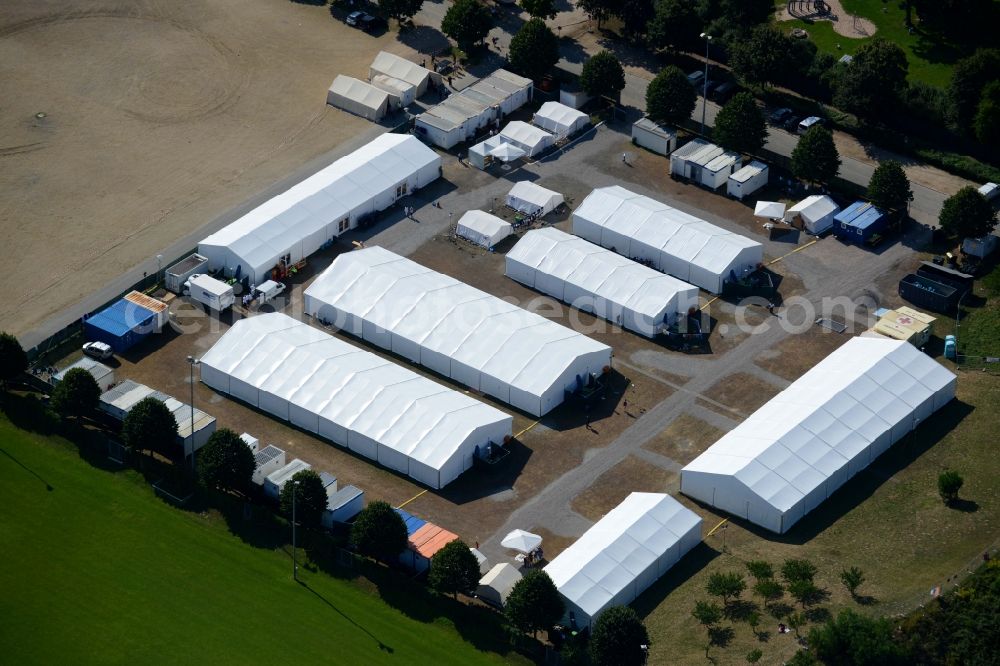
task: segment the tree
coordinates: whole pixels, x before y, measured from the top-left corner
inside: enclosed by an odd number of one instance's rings
[[[173,414],[162,401],[152,397],[147,397],[136,403],[129,411],[124,420],[121,433],[125,445],[134,451],[152,451],[170,458],[177,448],[178,424]]]
[[[634,40],[646,32],[646,26],[654,16],[654,0],[618,0],[614,14],[623,21],[623,33],[627,40]]]
[[[747,653],[745,658],[748,664],[757,664],[763,656],[762,649],[756,648]]]
[[[87,371],[81,368],[73,368],[68,371],[53,391],[51,398],[51,404],[53,408],[61,417],[66,418],[71,416],[77,419],[86,413],[96,408],[99,402],[101,390],[93,376]]]
[[[424,0],[378,0],[378,5],[387,16],[396,20],[401,23],[405,19],[410,19],[420,11]]]
[[[653,121],[676,125],[690,118],[696,104],[697,93],[681,69],[675,66],[668,66],[659,72],[653,80],[648,85],[646,95],[646,109],[647,113]]]
[[[692,616],[701,624],[705,627],[709,639],[706,645],[706,658],[710,648],[713,643],[713,637],[718,624],[723,619],[723,610],[716,604],[703,601],[698,601],[692,611]]]
[[[793,151],[791,159],[791,170],[796,177],[814,183],[827,183],[837,175],[841,161],[829,129],[817,124],[809,128],[799,140]]]
[[[819,627],[815,627],[809,632],[808,643],[822,662],[828,664],[849,664],[858,666],[903,664],[908,663],[903,652],[893,639],[892,625],[886,618],[871,618],[847,609],[840,612],[836,618]]]
[[[941,497],[946,505],[950,505],[957,501],[961,487],[964,485],[964,479],[959,473],[953,470],[946,470],[938,476],[938,490]]]
[[[971,127],[985,87],[997,78],[997,73],[1000,69],[1000,49],[979,49],[972,55],[956,62],[952,70],[952,76],[948,91],[952,119],[959,130],[966,131]]]
[[[285,515],[291,518],[293,513],[293,497],[294,499],[294,512],[296,522],[308,527],[315,527],[320,525],[322,516],[327,506],[328,497],[322,481],[318,473],[310,469],[297,472],[288,480],[282,488],[280,498],[280,508]]]
[[[855,566],[848,568],[841,571],[839,577],[841,581],[850,594],[852,598],[857,598],[857,590],[866,579],[861,569]]]
[[[734,572],[717,572],[711,574],[706,584],[706,590],[709,594],[722,598],[723,606],[728,606],[730,598],[738,598],[746,588],[745,580],[741,574]]]
[[[654,48],[665,48],[674,51],[690,51],[701,45],[699,36],[701,25],[701,20],[696,13],[694,3],[689,0],[659,0],[655,3],[653,16],[646,26],[647,42]]]
[[[859,48],[849,66],[839,71],[836,81],[833,101],[837,107],[867,119],[872,120],[894,112],[906,84],[908,65],[904,51],[893,43],[876,36]]]
[[[528,13],[530,17],[544,19],[554,18],[558,13],[556,9],[554,0],[519,0],[519,4],[524,11]]]
[[[753,592],[763,599],[765,610],[769,602],[776,601],[782,597],[784,593],[783,585],[770,578],[760,580],[754,585]]]
[[[824,592],[809,579],[800,579],[789,582],[788,590],[792,597],[804,608],[817,602],[824,596]]]
[[[541,79],[559,61],[558,39],[540,18],[532,18],[521,27],[511,40],[509,50],[509,63],[512,69],[526,77],[536,80]]]
[[[475,593],[480,577],[479,563],[467,544],[460,540],[455,540],[448,543],[432,557],[428,578],[428,582],[432,588],[444,594],[452,594],[457,598],[458,593],[469,595]]]
[[[593,97],[608,97],[616,99],[625,85],[625,75],[622,65],[616,56],[605,50],[591,57],[584,63],[580,77],[580,85],[586,93]]]
[[[904,210],[913,197],[909,181],[900,163],[894,160],[887,160],[878,164],[870,180],[867,191],[867,197],[869,201],[878,206],[891,210]]]
[[[244,441],[231,429],[223,428],[212,433],[205,446],[198,453],[198,479],[205,487],[219,489],[228,489],[244,492],[248,491],[255,468],[255,461],[253,453]]]
[[[973,122],[973,131],[977,140],[985,146],[1000,147],[1000,81],[994,81],[984,87],[982,93]]]
[[[799,636],[799,629],[806,624],[806,617],[801,613],[790,613],[786,619],[788,626],[793,629],[797,637]]]
[[[649,646],[649,636],[646,628],[635,611],[629,606],[614,606],[604,611],[594,624],[590,640],[590,652],[593,663],[603,666],[642,666],[645,662],[645,651],[642,646]]]
[[[942,230],[954,238],[980,238],[992,232],[996,225],[996,216],[988,200],[972,186],[966,186],[944,201],[939,219]]]
[[[461,50],[467,53],[471,50],[486,37],[492,27],[492,19],[488,9],[477,0],[456,0],[446,12],[441,24],[441,29],[444,34],[455,40]]]
[[[804,649],[796,651],[789,660],[785,662],[785,666],[813,666],[818,663],[809,651]]]
[[[751,560],[746,563],[747,570],[756,581],[760,581],[774,578],[774,571],[772,565],[768,562],[761,560]]]
[[[757,627],[759,626],[761,619],[761,614],[757,611],[752,611],[746,615],[746,620],[748,625],[751,629],[752,633],[757,637]]]
[[[600,31],[602,21],[606,20],[614,14],[617,7],[617,0],[578,0],[576,4],[579,8],[586,12],[589,16],[597,21],[597,27]]]
[[[768,133],[764,117],[751,94],[747,92],[741,92],[732,97],[717,114],[712,136],[715,141],[727,149],[745,153],[756,153],[763,147]]]
[[[722,15],[732,26],[745,31],[759,24],[765,23],[770,20],[775,10],[774,3],[767,0],[721,0],[719,4]]]
[[[565,608],[563,601],[550,577],[542,569],[532,569],[514,585],[508,597],[504,610],[504,615],[511,626],[523,632],[537,633],[538,630],[551,628],[563,615]]]
[[[401,516],[387,503],[379,499],[370,503],[359,513],[351,530],[350,542],[362,554],[386,561],[395,560],[407,546],[408,536],[406,526]]]
[[[804,559],[786,559],[781,567],[782,576],[788,584],[796,581],[807,581],[812,582],[818,570],[816,566],[809,561]]]
[[[792,50],[792,40],[780,30],[770,25],[761,25],[753,29],[748,39],[742,40],[733,45],[730,63],[734,72],[747,84],[765,87],[779,79],[780,75],[791,67],[790,54]]]
[[[17,338],[7,332],[0,332],[0,384],[6,389],[7,382],[18,377],[28,369],[28,362],[27,357]]]

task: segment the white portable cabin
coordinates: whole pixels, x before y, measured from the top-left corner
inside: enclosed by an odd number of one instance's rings
[[[956,376],[906,341],[856,336],[825,358],[681,470],[681,493],[777,533],[784,533],[891,446],[951,400],[955,396]]]
[[[498,445],[511,435],[512,417],[469,396],[445,387],[403,367],[280,313],[271,313],[238,320],[201,359],[201,379],[206,385],[314,434],[334,442],[432,488],[442,488],[471,467],[476,453],[492,443]],[[367,251],[342,254],[338,260]]]
[[[505,117],[533,99],[533,80],[523,77],[503,69],[499,69],[473,85],[468,89],[477,90],[492,88],[499,92],[501,99],[499,103],[501,112]]]
[[[369,80],[373,80],[377,76],[382,75],[403,81],[413,88],[415,97],[421,96],[427,89],[432,80],[438,83],[440,82],[440,76],[432,71],[402,57],[381,50],[374,59],[369,71]]]
[[[522,575],[518,569],[509,563],[499,563],[489,570],[480,580],[475,595],[481,599],[498,607],[503,607],[506,601],[517,582],[521,580]]]
[[[588,102],[594,98],[577,86],[564,85],[560,87],[559,100],[560,103],[574,109],[580,109]]]
[[[653,338],[681,315],[698,306],[698,288],[577,237],[551,227],[528,231],[506,255],[506,275],[525,285],[647,337]]]
[[[461,217],[456,228],[456,235],[488,249],[493,247],[502,240],[513,233],[512,225],[504,220],[494,215],[478,210],[469,210]]]
[[[834,226],[834,217],[842,210],[828,195],[811,195],[786,210],[784,221],[794,226],[799,226],[807,232],[816,235],[824,233]]]
[[[727,193],[741,201],[744,197],[754,193],[768,183],[769,171],[768,165],[758,161],[752,161],[751,163],[742,167],[729,176],[727,182]]]
[[[658,124],[646,116],[636,121],[632,126],[632,138],[636,144],[658,154],[666,156],[671,154],[676,149],[677,135],[675,130],[664,125]]]
[[[347,332],[524,411],[540,417],[564,401],[566,393],[610,365],[611,348],[570,329],[377,246],[339,255],[305,292],[304,305],[307,315],[332,322]]]
[[[537,185],[529,181],[519,181],[513,186],[506,197],[506,205],[522,213],[529,214],[534,214],[539,217],[543,217],[563,204],[564,200],[561,194]]]
[[[255,453],[255,468],[251,481],[258,486],[263,486],[266,479],[270,474],[280,469],[286,465],[286,455],[285,451],[273,445],[268,445]]]
[[[503,128],[499,135],[501,139],[524,150],[528,156],[535,156],[553,145],[555,137],[549,132],[521,121],[512,121]]]
[[[670,156],[670,171],[671,175],[683,178],[691,178],[690,164],[698,160],[705,161],[715,158],[724,152],[721,148],[702,139],[696,138],[689,141],[673,151]]]
[[[396,109],[408,106],[414,102],[416,98],[416,87],[400,79],[384,74],[377,74],[372,76],[370,81],[371,85],[388,93],[390,102],[390,107]]]
[[[355,517],[364,507],[364,492],[353,485],[349,485],[329,493],[328,494],[327,506],[321,517],[321,524],[328,529],[332,528],[335,523],[346,523]]]
[[[238,270],[252,282],[261,283],[268,279],[271,271],[283,257],[294,263],[311,255],[329,241],[356,226],[361,216],[384,210],[400,199],[436,180],[441,174],[441,157],[413,136],[387,133],[272,198],[199,243],[199,252],[209,259],[209,267],[232,275]]]
[[[113,369],[89,357],[84,356],[57,373],[52,379],[53,385],[58,385],[69,371],[75,369],[82,369],[89,373],[94,379],[102,392],[108,391],[116,384],[115,374]]]
[[[713,293],[721,293],[724,284],[733,273],[738,277],[756,268],[763,260],[763,244],[714,225],[655,200],[616,186],[595,189],[573,213],[573,233],[591,242],[643,263],[647,262],[657,269]]]
[[[285,485],[298,472],[312,469],[311,465],[300,459],[296,458],[286,465],[268,475],[265,480],[263,486],[265,494],[273,499],[278,500]]]
[[[257,454],[259,450],[259,439],[245,432],[240,435],[240,439],[246,444],[253,454]]]
[[[589,529],[576,541],[544,567],[565,602],[566,609],[563,624],[570,625],[570,617],[574,618],[578,627],[589,627],[607,608],[631,603],[701,541],[702,518],[666,494],[633,492]]]
[[[742,159],[740,154],[733,152],[723,152],[710,159],[699,159],[690,161],[688,167],[691,179],[711,189],[715,190],[725,185],[734,170],[739,169]]]
[[[533,124],[551,133],[561,139],[569,137],[586,128],[591,123],[588,115],[576,109],[558,102],[550,101],[544,103],[534,115],[532,120]]]
[[[991,182],[983,185],[978,188],[978,192],[985,197],[988,201],[992,201],[998,197],[1000,197],[1000,185]]]
[[[389,111],[389,93],[361,80],[339,74],[328,89],[327,104],[374,122],[380,121]]]

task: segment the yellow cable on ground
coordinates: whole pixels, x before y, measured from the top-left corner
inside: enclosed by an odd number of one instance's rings
[[[518,439],[522,435],[531,429],[540,422],[536,420],[536,421],[531,424],[514,435],[514,439]]]
[[[724,519],[717,524],[711,531],[707,533],[706,537],[708,536],[712,536],[718,529],[728,522],[728,518]]]
[[[818,242],[818,239],[814,239],[808,243],[789,252],[782,256],[775,259],[767,263],[768,267],[769,266],[774,264],[793,254],[809,247],[814,244]]]
[[[427,488],[413,497],[399,505],[397,508],[401,509],[421,496],[427,492]]]

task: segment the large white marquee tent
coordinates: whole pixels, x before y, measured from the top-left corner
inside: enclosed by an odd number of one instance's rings
[[[955,375],[906,342],[858,336],[840,347],[681,470],[681,491],[689,496],[778,533],[784,533],[873,460],[955,396]]]
[[[398,199],[436,180],[441,174],[441,158],[413,136],[386,133],[262,204],[199,243],[199,253],[207,258],[210,270],[224,270],[232,276],[238,268],[253,281],[259,283],[269,279],[271,270],[284,256],[294,263],[316,252],[323,244],[356,225],[360,216],[386,209]]]
[[[702,518],[666,494],[633,492],[544,568],[565,601],[567,619],[572,611],[579,627],[588,626],[605,610],[613,606],[629,604],[701,541]]]
[[[763,244],[714,225],[648,197],[637,194],[616,185],[594,190],[573,213],[573,233],[591,242],[613,250],[622,255],[643,262],[650,262],[653,267],[713,293],[721,293],[725,282],[732,272],[738,277],[763,262]]]
[[[352,334],[538,417],[563,402],[566,390],[572,390],[610,364],[611,348],[558,324],[377,246],[340,255],[305,292],[305,313],[332,323]]]
[[[499,242],[513,233],[511,224],[496,216],[480,210],[469,210],[461,217],[456,228],[457,235],[485,248],[492,248]]]
[[[472,466],[476,451],[510,436],[513,418],[462,393],[440,385],[405,368],[278,312],[240,320],[201,358],[201,379],[206,385],[336,443],[433,488],[442,488]]]
[[[375,122],[379,121],[388,113],[390,98],[389,93],[363,81],[344,75],[338,75],[328,90],[327,104]]]
[[[544,103],[534,115],[532,122],[536,125],[561,138],[566,138],[583,129],[591,123],[588,115],[578,110],[558,102],[550,101]]]
[[[698,288],[642,265],[584,240],[551,227],[546,227],[526,233],[506,255],[506,275],[530,287],[648,337],[653,337],[691,308],[698,308]]]

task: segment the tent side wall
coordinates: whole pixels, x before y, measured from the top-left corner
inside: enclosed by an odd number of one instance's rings
[[[759,525],[773,532],[782,533],[782,517],[781,513],[757,495],[749,491],[747,487],[735,477],[698,471],[681,470],[680,492],[693,499]]]

